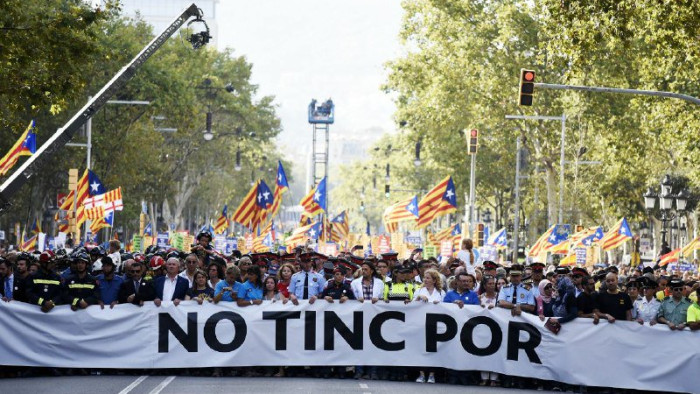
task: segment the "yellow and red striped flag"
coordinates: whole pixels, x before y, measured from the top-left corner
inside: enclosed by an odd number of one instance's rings
[[[529,249],[528,255],[532,257],[536,256],[545,249],[544,248],[551,244],[547,241],[552,234],[557,225],[552,225],[549,229],[540,236],[533,246]]]
[[[434,219],[442,215],[457,211],[455,188],[451,176],[448,176],[426,194],[418,204],[419,216],[416,228],[422,229],[431,223]]]
[[[623,217],[607,232],[599,242],[603,250],[606,251],[617,247],[623,244],[627,240],[632,238],[632,234],[630,230],[627,222],[625,218]]]
[[[88,178],[89,170],[86,169],[83,175],[79,180],[77,185],[76,202],[76,226],[80,227],[87,218],[84,213],[85,209],[83,203],[86,198],[89,197],[88,186]]]
[[[229,226],[229,223],[227,211],[227,205],[224,205],[222,212],[222,214],[218,219],[215,225],[214,230],[215,234],[220,234],[224,233]]]
[[[30,133],[35,127],[35,123],[33,119],[27,128],[5,156],[0,161],[0,176],[6,174],[17,162],[20,156],[30,156],[36,152],[36,134],[32,132]]]
[[[687,257],[691,255],[695,250],[700,249],[700,235],[683,247],[681,251],[682,254]]]
[[[681,248],[678,248],[660,257],[659,266],[665,266],[671,263],[679,262],[679,258],[681,254]]]
[[[257,187],[260,181],[257,181],[243,199],[241,203],[233,214],[231,218],[234,221],[251,229],[254,220],[256,219],[257,213],[256,197],[257,193]]]

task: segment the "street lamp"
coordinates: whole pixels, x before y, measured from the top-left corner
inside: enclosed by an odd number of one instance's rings
[[[690,194],[686,189],[682,190],[677,194],[673,194],[672,187],[671,177],[667,174],[663,179],[660,186],[660,193],[656,194],[652,187],[649,187],[643,195],[645,207],[649,214],[662,222],[662,228],[661,232],[662,236],[661,255],[665,254],[671,251],[666,239],[667,227],[667,222],[674,220],[679,215],[685,211]],[[660,215],[658,216],[653,213],[658,198],[659,204],[659,209]],[[672,208],[674,200],[676,208],[674,212]]]
[[[415,153],[414,166],[416,167],[420,167],[422,163],[421,158],[420,160],[421,141],[417,141],[415,147]]]
[[[491,214],[490,208],[486,208],[483,213],[483,220],[484,224],[489,225],[491,221],[491,217],[492,213]]]
[[[212,112],[207,112],[206,115],[206,127],[204,131],[203,132],[203,136],[204,140],[209,141],[213,139],[214,135],[212,129],[212,124],[213,116]]]
[[[234,170],[238,172],[241,171],[241,156],[240,147],[238,147],[236,153],[236,159],[235,163]]]

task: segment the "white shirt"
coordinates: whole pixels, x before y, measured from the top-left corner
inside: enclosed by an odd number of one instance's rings
[[[443,298],[444,298],[445,292],[439,289],[434,288],[431,295],[426,287],[422,287],[414,292],[413,301],[421,297],[421,296],[425,296],[428,298],[428,302],[433,302],[438,301],[442,302]]]
[[[171,279],[170,277],[166,276],[165,278],[163,290],[163,301],[172,301],[177,281],[177,275],[175,278]]]
[[[466,272],[475,276],[475,269],[477,266],[478,261],[477,260],[477,255],[478,254],[474,253],[474,261],[472,264],[470,261],[471,257],[469,252],[463,249],[458,251],[456,257],[460,260],[465,263]]]
[[[187,273],[187,270],[183,270],[179,275],[179,276],[184,278],[188,280],[190,289],[193,285],[193,277],[189,277]]]

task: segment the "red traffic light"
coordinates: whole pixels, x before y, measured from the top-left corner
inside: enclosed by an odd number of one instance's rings
[[[472,129],[470,132],[471,137],[475,138],[478,137],[478,130],[476,129]]]
[[[534,72],[530,71],[526,71],[523,76],[524,81],[531,82],[533,82],[535,77],[535,76]]]

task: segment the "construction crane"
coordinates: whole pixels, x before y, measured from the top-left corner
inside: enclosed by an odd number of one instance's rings
[[[211,38],[209,28],[203,18],[203,11],[193,3],[178,16],[165,29],[148,44],[126,65],[91,99],[62,127],[57,130],[35,153],[0,186],[0,213],[12,205],[11,199],[17,192],[33,175],[41,170],[43,166],[49,162],[53,155],[63,148],[71,139],[75,133],[79,129],[96,113],[105,105],[108,100],[132,78],[143,64],[181,27],[191,19],[187,26],[197,22],[203,24],[204,28],[201,32],[193,33],[186,38],[195,49],[199,49],[207,44]]]

